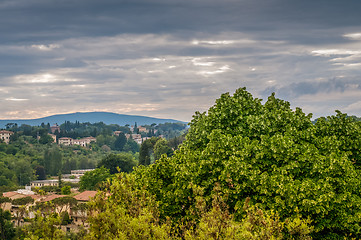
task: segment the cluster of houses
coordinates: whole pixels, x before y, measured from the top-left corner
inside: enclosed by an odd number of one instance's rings
[[[54,134],[56,131],[60,131],[60,127],[56,124],[54,124],[51,128],[51,133],[47,134],[52,137],[54,142],[56,143],[56,142],[60,145],[66,146],[77,145],[85,147],[89,145],[92,142],[96,142],[96,138],[94,137],[87,137],[79,139],[75,139],[68,137],[62,137],[58,139],[56,135]],[[151,137],[142,137],[142,135],[133,133],[134,134],[125,134],[125,135],[127,139],[132,138],[136,143],[141,144],[146,140],[150,138]],[[11,135],[14,134],[12,131],[4,130],[0,130],[0,140],[8,144],[10,140]],[[139,125],[138,130],[140,132],[145,132],[149,131],[144,127]],[[120,136],[118,135],[122,132],[120,131],[115,131],[112,133],[116,136]],[[131,132],[134,128],[133,125],[132,127],[131,125]]]
[[[81,226],[87,227],[86,223],[87,215],[86,208],[80,207],[89,201],[96,195],[97,191],[90,191],[78,192],[77,189],[72,189],[71,195],[61,195],[52,193],[45,195],[36,193],[31,189],[47,186],[58,186],[58,180],[52,179],[54,180],[44,180],[31,182],[31,186],[26,186],[25,189],[21,189],[16,191],[8,192],[3,193],[2,197],[8,201],[0,201],[0,207],[4,210],[10,211],[13,217],[13,222],[15,226],[22,226],[28,223],[25,219],[31,219],[35,217],[35,213],[39,210],[39,206],[54,206],[51,210],[59,214],[67,213],[70,219],[72,219],[71,223],[62,225],[62,229],[65,231],[70,231],[71,229],[75,229]],[[83,170],[72,170],[71,174],[62,179],[62,181],[78,182],[80,177],[86,172],[94,169],[85,169]],[[57,201],[55,199],[63,198],[65,197],[69,197],[73,198],[72,204],[68,203],[65,200],[62,205],[58,204],[49,204]]]
[[[64,137],[57,139],[57,136],[53,134],[57,131],[60,131],[60,127],[56,124],[54,124],[51,128],[51,134],[49,133],[48,135],[52,137],[54,142],[58,142],[59,145],[69,146],[72,145],[79,145],[85,147],[91,143],[92,142],[96,142],[96,138],[92,137],[87,137],[79,139],[73,139],[68,137]],[[6,130],[0,130],[0,140],[8,144],[10,140],[11,135],[15,134],[14,133],[14,132]],[[41,136],[37,137],[40,138],[40,137]]]
[[[87,137],[79,139],[74,139],[67,137],[63,137],[58,139],[58,144],[61,145],[67,146],[74,145],[79,145],[85,147],[88,145],[92,142],[96,142],[96,138],[92,137]]]
[[[72,145],[79,145],[85,147],[91,143],[92,142],[96,142],[96,138],[92,137],[87,137],[79,139],[73,139],[68,137],[64,137],[57,139],[56,135],[52,134],[47,134],[53,138],[54,142],[58,142],[59,145],[69,146]],[[0,130],[0,140],[8,144],[10,140],[11,135],[15,134],[14,133],[14,132],[6,130]]]
[[[3,198],[7,198],[11,201],[1,202],[0,207],[4,210],[10,211],[13,217],[13,222],[15,226],[23,226],[27,223],[26,219],[31,219],[35,217],[35,213],[40,209],[36,207],[45,203],[48,205],[56,199],[61,198],[69,196],[67,195],[52,194],[44,195],[36,194],[35,192],[31,191],[30,186],[25,189],[17,190],[19,191],[7,192],[3,193]],[[86,209],[82,209],[77,206],[88,202],[96,195],[97,191],[86,191],[82,192],[73,193],[72,198],[76,199],[77,204],[71,206],[65,202],[64,205],[68,205],[70,206],[64,206],[58,205],[53,207],[52,211],[62,215],[65,211],[69,214],[67,215],[72,219],[72,223],[62,226],[64,231],[68,231],[77,227],[82,226],[87,227],[86,223],[87,217]],[[27,201],[20,204],[15,200],[28,199],[31,197],[32,201]]]
[[[133,138],[132,139],[139,144],[141,144],[146,140],[151,138],[149,137],[142,137],[141,134],[125,134],[125,135],[128,141],[129,138]]]

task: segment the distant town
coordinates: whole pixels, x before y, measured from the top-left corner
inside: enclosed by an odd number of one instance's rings
[[[187,129],[186,123],[163,123],[138,126],[136,122],[132,125],[121,126],[116,124],[112,124],[66,121],[60,125],[56,124],[42,123],[38,126],[32,126],[24,124],[8,123],[5,129],[0,130],[0,172],[0,190],[3,194],[0,198],[0,203],[2,210],[10,212],[13,226],[21,228],[25,228],[40,214],[51,212],[57,213],[61,220],[58,227],[65,233],[78,232],[87,227],[87,214],[86,203],[95,196],[101,183],[113,174],[120,172],[129,172],[139,165],[149,165],[164,155],[171,156],[183,140]]]

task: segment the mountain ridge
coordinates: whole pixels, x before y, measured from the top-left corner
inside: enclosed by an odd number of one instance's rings
[[[82,123],[87,122],[93,123],[102,122],[106,124],[117,124],[123,126],[127,124],[132,125],[136,122],[138,126],[141,125],[149,125],[153,123],[159,124],[160,123],[170,122],[173,123],[177,122],[182,123],[187,123],[185,122],[173,119],[165,119],[145,116],[135,115],[120,114],[111,112],[76,112],[74,113],[62,114],[58,114],[40,118],[32,119],[0,119],[0,128],[5,128],[7,123],[15,123],[19,125],[24,124],[34,126],[38,126],[42,123],[53,125],[54,124],[61,124],[67,121],[73,122],[78,121]]]

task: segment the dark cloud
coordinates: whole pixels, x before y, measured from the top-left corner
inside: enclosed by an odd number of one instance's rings
[[[61,112],[103,110],[174,118],[189,120],[194,111],[207,109],[221,93],[245,86],[257,97],[265,97],[274,91],[279,96],[303,106],[307,109],[321,114],[333,104],[356,113],[361,113],[358,107],[360,87],[358,79],[361,73],[359,67],[361,57],[360,44],[357,34],[361,32],[361,2],[356,0],[343,1],[329,0],[312,1],[264,0],[126,0],[65,0],[59,1],[37,0],[8,0],[0,2],[0,89],[3,116],[31,117],[38,112],[48,114]],[[306,96],[313,96],[314,103],[310,103]],[[344,36],[354,33],[353,37]]]
[[[12,0],[13,3],[6,2],[0,5],[0,32],[8,34],[2,35],[1,42],[27,42],[52,41],[69,37],[92,36],[108,36],[125,33],[165,33],[181,31],[183,36],[188,31],[188,35],[193,35],[195,31],[212,33],[226,31],[236,31],[253,32],[266,39],[284,39],[295,40],[308,38],[311,42],[314,37],[304,31],[318,31],[322,33],[323,29],[348,27],[357,26],[361,19],[359,12],[361,3],[355,0],[351,0],[346,3],[339,1],[313,1],[309,0],[303,1],[270,0],[224,1],[151,1],[147,0],[139,1],[117,1],[107,0],[103,1],[89,0],[65,1],[31,0],[27,1],[19,0]],[[327,33],[321,40],[328,40]]]

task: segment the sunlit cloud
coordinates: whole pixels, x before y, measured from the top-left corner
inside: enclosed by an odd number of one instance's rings
[[[161,70],[150,70],[146,72],[150,73],[160,73],[164,71]]]
[[[225,65],[221,67],[216,70],[212,71],[202,71],[198,72],[199,75],[206,76],[218,74],[223,73],[231,69],[230,68],[228,65]]]
[[[351,33],[349,34],[342,35],[346,38],[348,38],[354,40],[361,40],[361,33]]]
[[[201,62],[202,60],[202,58],[195,58],[190,61],[192,62],[194,66],[212,66],[216,63],[214,62]]]
[[[361,51],[348,50],[344,49],[322,49],[318,50],[315,50],[311,52],[313,55],[320,56],[324,56],[341,55],[348,55],[361,54]]]
[[[201,44],[208,45],[229,45],[234,43],[236,42],[232,40],[228,40],[214,41],[209,41],[193,40],[192,43],[194,45],[203,45]]]
[[[66,77],[65,74],[67,74],[69,70],[63,70],[59,69],[54,71],[59,73],[48,73],[30,74],[26,74],[18,75],[11,77],[18,83],[22,83],[39,84],[44,83],[44,84],[48,83],[61,82],[68,82],[70,83],[79,81],[78,79]],[[79,70],[75,71],[79,73]]]
[[[43,73],[45,74],[39,74],[21,75],[15,76],[14,78],[17,82],[22,83],[47,83],[54,82],[58,80],[53,74],[47,73]]]
[[[4,100],[9,101],[13,101],[17,102],[20,101],[18,102],[23,101],[27,101],[30,99],[24,99],[16,98],[10,97],[12,98],[7,98]]]
[[[361,63],[335,63],[332,65],[341,66],[353,68],[357,68],[361,66]]]
[[[160,59],[162,58],[154,58],[151,60],[156,61],[166,61],[166,59],[164,58]]]
[[[54,44],[51,44],[47,45],[33,45],[30,47],[37,49],[41,51],[50,51],[57,48],[60,48],[60,45]]]

